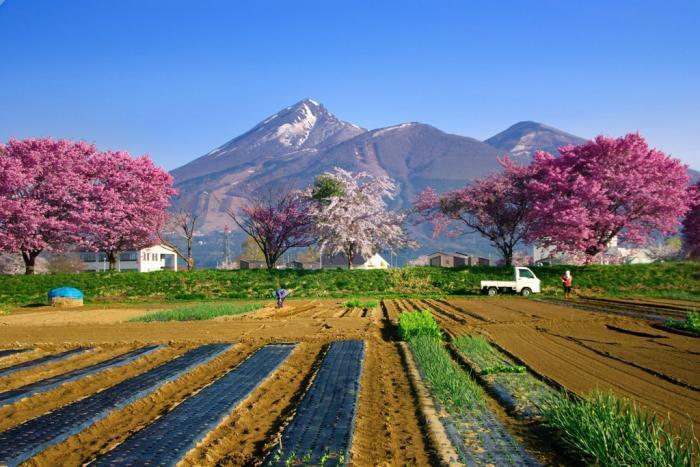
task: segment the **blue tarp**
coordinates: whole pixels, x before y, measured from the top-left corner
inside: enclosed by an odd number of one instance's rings
[[[83,294],[80,290],[70,287],[59,287],[61,288],[56,288],[49,291],[48,295],[49,301],[53,298],[62,298],[83,299]]]

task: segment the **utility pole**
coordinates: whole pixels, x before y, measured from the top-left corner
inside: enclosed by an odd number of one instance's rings
[[[225,225],[223,233],[223,267],[227,269],[231,267],[231,257],[229,237],[230,237],[230,229],[228,225]]]

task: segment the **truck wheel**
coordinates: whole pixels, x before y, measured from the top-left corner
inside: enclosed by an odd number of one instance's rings
[[[521,290],[521,295],[524,297],[528,297],[532,292],[530,288],[529,288],[526,287]]]
[[[495,287],[489,287],[487,291],[488,296],[493,296],[497,295],[498,291],[499,290]]]

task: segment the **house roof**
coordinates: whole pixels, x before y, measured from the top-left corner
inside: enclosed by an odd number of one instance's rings
[[[447,253],[439,251],[428,255],[429,258],[437,255],[455,257],[468,257],[469,255],[462,253],[457,252],[453,253]]]

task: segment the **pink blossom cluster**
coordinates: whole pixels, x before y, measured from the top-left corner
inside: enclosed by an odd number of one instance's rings
[[[11,140],[0,148],[0,250],[21,253],[25,261],[27,273],[33,273],[34,260],[43,251],[62,252],[72,247],[107,252],[112,264],[118,252],[151,244],[155,241],[157,231],[165,220],[170,198],[175,192],[170,175],[154,165],[147,155],[134,159],[127,152],[99,151],[89,143],[41,138],[37,139]]]
[[[686,217],[683,222],[683,248],[686,254],[692,258],[700,258],[700,181],[690,188],[689,193],[692,199],[690,209]]]
[[[504,171],[477,180],[461,189],[439,195],[429,188],[417,197],[414,206],[422,221],[432,221],[435,232],[461,233],[474,230],[489,239],[501,252],[506,263],[510,264],[514,247],[521,241],[552,247],[559,251],[584,257],[587,262],[597,255],[604,253],[613,239],[632,244],[643,244],[653,233],[670,234],[675,232],[691,201],[691,192],[687,189],[689,179],[686,166],[658,150],[651,148],[639,134],[629,134],[620,138],[598,137],[584,144],[559,148],[559,158],[545,152],[538,152],[530,166],[520,168],[507,159],[501,161]],[[686,237],[697,231],[697,225],[686,219]]]

